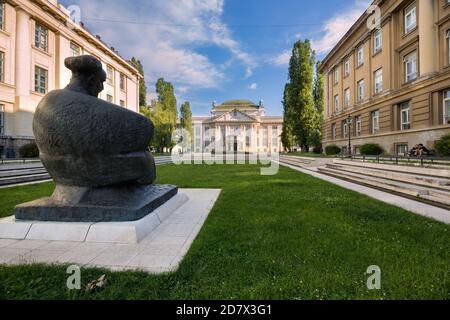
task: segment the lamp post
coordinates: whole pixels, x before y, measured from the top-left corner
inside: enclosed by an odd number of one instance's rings
[[[351,125],[353,121],[353,119],[351,115],[349,115],[346,120],[346,122],[348,126],[348,154],[351,158],[352,153],[351,146]]]

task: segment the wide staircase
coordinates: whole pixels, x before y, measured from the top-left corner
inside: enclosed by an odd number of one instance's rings
[[[5,161],[0,166],[0,187],[9,186],[19,184],[29,183],[50,180],[51,178],[44,167],[40,161]],[[160,165],[172,163],[171,156],[158,156],[154,158],[156,166]]]
[[[317,168],[318,172],[341,179],[369,187],[385,191],[416,200],[444,208],[450,210],[450,168],[423,167],[372,163],[348,160],[334,160],[323,166]]]

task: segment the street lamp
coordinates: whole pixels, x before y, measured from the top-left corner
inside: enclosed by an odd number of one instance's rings
[[[353,121],[353,119],[351,115],[349,115],[346,120],[346,122],[348,126],[348,139],[349,137],[348,144],[348,154],[351,158],[352,153],[351,148],[351,125]]]

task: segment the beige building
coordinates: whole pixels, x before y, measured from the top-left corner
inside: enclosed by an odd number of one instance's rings
[[[229,100],[218,106],[214,101],[210,116],[202,117],[193,117],[193,136],[194,152],[217,153],[223,152],[232,153],[278,153],[282,151],[281,137],[283,118],[279,117],[266,116],[264,106],[261,100],[259,105],[247,100]]]
[[[19,157],[17,150],[20,146],[33,140],[32,125],[32,120],[35,108],[44,95],[49,91],[65,87],[69,82],[71,74],[69,70],[64,67],[64,58],[75,55],[90,54],[95,56],[101,60],[108,75],[104,91],[100,94],[101,98],[139,113],[139,72],[116,51],[105,44],[99,36],[92,35],[82,24],[78,25],[71,20],[69,11],[55,0],[0,0],[0,157]]]
[[[450,133],[450,0],[378,0],[373,3],[381,9],[381,24],[372,30],[367,26],[368,14],[363,14],[323,61],[322,70],[325,75],[325,91],[326,107],[324,113],[323,140],[324,146],[335,145],[342,147],[347,153],[348,135],[351,134],[353,152],[359,153],[358,146],[367,143],[378,143],[389,153],[402,155],[416,144],[421,143],[432,149],[436,140],[445,134]],[[350,127],[345,121],[350,115],[353,121]]]

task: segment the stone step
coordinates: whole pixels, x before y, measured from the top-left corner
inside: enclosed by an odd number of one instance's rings
[[[39,168],[37,169],[30,169],[16,170],[4,171],[0,172],[0,178],[14,177],[27,176],[32,175],[45,173],[48,172],[44,169],[46,168]]]
[[[51,179],[51,178],[48,173],[42,173],[44,174],[39,174],[27,176],[18,177],[14,177],[0,178],[0,186],[30,182],[39,181]]]
[[[332,163],[338,164],[365,168],[374,169],[378,169],[388,171],[407,173],[423,176],[442,178],[450,179],[450,169],[439,168],[425,167],[410,166],[404,165],[381,164],[368,162],[357,161],[351,160],[341,160],[335,159]]]
[[[366,175],[353,173],[344,172],[326,167],[321,167],[317,169],[321,173],[325,174],[348,181],[367,186],[372,187],[408,197],[416,200],[425,202],[445,208],[450,210],[450,192],[436,192],[435,190],[431,190],[427,188],[384,179],[380,178],[367,177]]]
[[[280,156],[280,161],[296,166],[303,167],[309,165],[315,161],[307,159],[306,159],[290,156]]]
[[[328,163],[327,167],[345,172],[360,173],[368,176],[382,178],[395,181],[414,184],[415,185],[439,189],[446,191],[450,191],[450,179],[430,177],[428,177],[407,173],[389,171],[378,169],[372,169],[353,166],[349,166],[340,164],[332,163]]]

